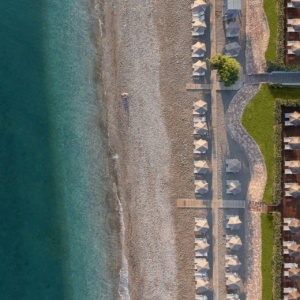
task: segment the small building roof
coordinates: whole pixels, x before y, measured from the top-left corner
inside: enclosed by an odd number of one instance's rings
[[[241,282],[241,278],[236,274],[233,273],[229,275],[226,282],[226,286],[230,289],[234,290],[239,289]]]
[[[195,146],[195,150],[200,152],[201,153],[205,153],[207,151],[208,147],[208,142],[206,140],[200,139],[199,140],[195,140],[194,143]]]
[[[195,180],[195,192],[199,194],[204,194],[208,192],[208,183],[204,180]]]
[[[289,293],[287,297],[288,300],[300,300],[300,295],[298,291],[293,291]]]
[[[206,51],[206,45],[204,43],[198,42],[192,46],[193,54],[194,57],[200,56],[204,56],[203,55]]]
[[[207,219],[201,218],[196,218],[195,221],[195,231],[201,233],[206,233],[209,228],[209,225]]]
[[[300,245],[298,244],[292,244],[288,246],[289,254],[290,256],[295,257],[299,256],[300,254]]]
[[[236,10],[241,10],[241,0],[227,0],[226,2],[225,0],[226,13],[235,11]]]
[[[241,264],[241,263],[238,258],[237,256],[231,256],[226,259],[226,266],[232,271],[236,271],[240,268]]]
[[[207,292],[209,288],[209,282],[206,280],[200,277],[195,277],[196,283],[196,290],[201,293]]]
[[[194,109],[197,113],[202,114],[204,114],[207,110],[207,104],[206,102],[202,100],[197,100],[199,101],[194,102]]]
[[[227,181],[228,185],[228,189],[229,193],[231,193],[235,195],[236,195],[241,192],[241,183],[237,180],[229,180]]]
[[[227,25],[226,30],[226,32],[231,35],[238,35],[240,30],[240,24],[238,22],[234,22],[232,21]]]
[[[240,171],[241,169],[241,162],[237,159],[231,159],[227,160],[228,166],[227,168],[229,173],[230,172],[236,173]]]
[[[238,55],[241,49],[240,43],[239,45],[237,42],[233,42],[228,44],[225,46],[226,51],[232,56],[234,56]]]
[[[229,242],[229,246],[231,250],[239,250],[242,245],[242,241],[241,241],[240,237],[236,236],[232,236],[229,241],[228,244]]]
[[[296,280],[300,279],[300,269],[298,268],[292,268],[288,270],[288,274],[289,278],[293,280]]]
[[[198,121],[197,123],[194,123],[194,134],[204,135],[207,134],[208,130],[207,123],[202,121]]]
[[[291,123],[295,126],[299,126],[300,124],[300,113],[299,113],[296,111],[294,111],[290,116],[289,121],[290,119],[290,123]],[[300,41],[295,43],[299,43],[298,46],[299,46],[298,50],[299,48],[299,54],[300,56]],[[293,47],[295,44],[292,47],[293,52],[295,53],[295,50],[294,52]]]
[[[293,136],[295,137],[291,137],[290,140],[289,144],[292,149],[295,150],[300,149],[300,137],[298,136]]]
[[[195,265],[197,271],[199,271],[206,272],[210,270],[209,264],[207,260],[205,259],[198,259]]]
[[[206,174],[207,170],[208,172],[209,167],[207,161],[203,160],[198,160],[200,161],[195,161],[194,166],[194,173],[201,174]]]
[[[289,192],[292,197],[295,198],[299,197],[300,195],[300,185],[297,183],[293,183],[289,188]]]

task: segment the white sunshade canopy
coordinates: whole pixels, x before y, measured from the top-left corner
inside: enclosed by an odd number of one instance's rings
[[[236,173],[240,171],[241,169],[241,162],[237,159],[229,159],[228,162],[228,171],[231,172]]]
[[[292,219],[288,225],[292,233],[293,232],[299,232],[300,230],[300,220],[297,219],[293,219],[293,221]]]
[[[289,120],[291,124],[292,123],[295,127],[296,126],[300,125],[300,114],[296,111],[294,111],[290,116]],[[296,42],[292,45],[292,50],[296,55],[295,51],[299,51],[299,54],[297,55],[300,55],[300,41]]]
[[[290,244],[288,248],[289,252],[289,255],[293,257],[296,257],[300,255],[300,245],[298,244],[291,244],[291,246]]]
[[[198,259],[195,265],[195,267],[197,271],[206,272],[210,270],[209,264],[207,260],[205,259]]]
[[[198,101],[194,103],[194,110],[198,112],[200,114],[204,114],[207,110],[207,104],[206,102],[202,100],[198,100]]]
[[[209,227],[209,225],[207,219],[195,219],[195,231],[201,233],[206,233],[208,231]]]
[[[288,275],[290,279],[294,280],[298,280],[300,277],[300,269],[298,268],[292,268],[288,270]]]
[[[292,173],[296,174],[300,173],[300,161],[291,161],[290,165],[289,166],[290,169]]]
[[[236,271],[240,268],[241,264],[241,263],[238,258],[237,256],[232,256],[226,260],[226,264],[228,268],[232,271]]]
[[[241,279],[240,277],[233,274],[229,276],[226,282],[226,286],[229,288],[234,290],[239,289],[241,283]]]
[[[194,140],[195,150],[195,151],[201,153],[205,153],[208,149],[208,142],[206,140],[200,139],[195,141]]]
[[[204,180],[195,180],[195,192],[200,194],[204,194],[208,192],[208,183]]]
[[[241,224],[242,224],[241,220],[240,220],[239,216],[233,216],[229,218],[228,223],[227,223],[230,228],[233,229],[239,229]]]
[[[230,180],[232,181],[228,181],[228,188],[229,192],[235,195],[236,195],[241,192],[241,183],[237,180]]]
[[[293,183],[289,188],[289,192],[293,198],[296,198],[300,196],[300,185],[297,183]]]
[[[194,173],[201,174],[206,174],[209,168],[207,161],[203,160],[199,160],[194,163]]]
[[[204,135],[207,134],[208,130],[207,123],[202,121],[197,121],[199,122],[194,123],[194,134]]]
[[[291,148],[297,150],[295,149],[300,149],[300,137],[296,136],[297,137],[291,137],[290,140],[289,144]]]
[[[195,277],[196,283],[196,288],[197,292],[203,293],[208,291],[209,287],[209,282],[206,280],[200,277]]]
[[[298,291],[293,291],[289,293],[287,297],[288,300],[300,300],[300,295]]]
[[[242,241],[241,241],[240,237],[236,236],[232,236],[234,237],[231,237],[228,243],[229,243],[229,246],[231,250],[239,250],[242,245]]]
[[[206,45],[204,43],[198,42],[192,46],[193,54],[192,56],[195,57],[202,57],[206,51]]]

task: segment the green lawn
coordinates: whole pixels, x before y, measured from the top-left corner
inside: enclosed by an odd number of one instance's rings
[[[264,10],[266,14],[268,20],[270,31],[270,37],[268,46],[267,50],[265,54],[265,57],[267,61],[275,61],[276,59],[276,49],[277,29],[277,19],[276,4],[276,0],[264,0]]]
[[[273,229],[272,214],[262,214],[261,217],[262,239],[262,286],[263,284],[262,291],[262,300],[268,300],[272,299],[272,273],[271,275],[272,269],[272,254],[274,242],[273,239]]]
[[[274,114],[273,116],[274,108],[274,103],[276,98],[289,99],[297,99],[300,97],[300,93],[299,89],[270,89],[265,83],[261,89],[251,101],[245,111],[242,118],[242,124],[248,132],[254,139],[259,146],[265,160],[268,176],[266,188],[264,194],[263,201],[267,203],[272,203],[272,198],[273,190],[272,192],[274,168],[274,147],[273,136]]]

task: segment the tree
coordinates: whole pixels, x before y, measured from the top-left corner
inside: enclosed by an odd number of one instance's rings
[[[223,81],[225,86],[229,86],[235,83],[238,79],[239,78],[240,64],[233,58],[228,57],[224,55],[219,54],[215,54],[209,61],[211,69],[216,70],[220,76],[221,80]]]

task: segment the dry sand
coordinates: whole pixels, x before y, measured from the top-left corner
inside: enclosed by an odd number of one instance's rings
[[[193,258],[194,222],[192,216],[206,215],[206,211],[180,211],[175,208],[176,197],[193,197],[193,137],[187,133],[192,131],[192,103],[196,96],[186,94],[185,83],[190,81],[192,72],[190,54],[192,41],[190,31],[191,19],[188,1],[145,1],[135,0],[103,2],[104,13],[103,26],[103,75],[105,95],[108,111],[109,138],[112,158],[117,156],[115,165],[118,181],[119,195],[124,208],[126,233],[126,254],[129,265],[129,287],[131,299],[181,299],[192,299],[194,295],[193,266]],[[121,101],[121,92],[129,92],[128,103]]]

